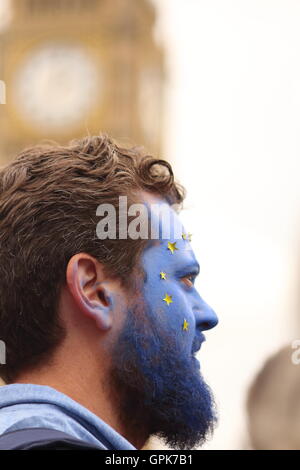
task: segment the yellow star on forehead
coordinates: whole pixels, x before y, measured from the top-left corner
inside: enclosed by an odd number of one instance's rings
[[[160,272],[160,278],[166,280],[166,273],[164,272]]]
[[[172,253],[173,254],[175,250],[179,250],[178,249],[176,246],[176,242],[170,243],[172,242],[168,242],[168,247],[167,247]]]
[[[169,307],[169,304],[173,302],[172,297],[173,296],[171,296],[167,294],[166,294],[164,299],[163,299],[167,304]]]
[[[182,239],[185,240],[187,239],[187,234],[183,233],[182,235]]]
[[[185,318],[183,324],[182,330],[183,328],[183,331],[188,331],[189,325],[189,324]]]

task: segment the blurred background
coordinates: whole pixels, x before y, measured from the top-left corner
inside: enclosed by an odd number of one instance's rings
[[[150,152],[171,162],[178,178],[187,188],[188,196],[182,216],[187,229],[193,234],[193,246],[202,267],[198,287],[201,294],[217,313],[220,321],[218,327],[207,334],[207,340],[199,355],[203,374],[214,391],[219,412],[219,424],[213,438],[203,448],[212,449],[275,448],[300,448],[300,435],[297,428],[300,398],[300,365],[292,361],[292,343],[300,337],[300,248],[300,157],[300,1],[293,0],[0,0],[0,149],[0,164],[7,162],[23,147],[46,140],[53,140],[63,143],[73,138],[105,131],[122,143],[144,145]],[[147,446],[158,449],[163,445],[153,438]]]

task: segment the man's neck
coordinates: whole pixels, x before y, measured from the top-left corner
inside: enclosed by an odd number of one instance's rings
[[[66,395],[96,415],[126,439],[134,446],[139,449],[143,447],[148,437],[149,436],[140,436],[140,433],[135,429],[130,432],[130,426],[123,426],[118,417],[118,412],[112,399],[112,395],[105,384],[107,379],[103,377],[99,377],[99,373],[93,374],[91,368],[87,370],[81,369],[67,368],[66,365],[60,368],[47,364],[49,365],[29,371],[25,371],[18,375],[13,383],[26,383],[49,386]],[[127,420],[130,424],[130,415]]]

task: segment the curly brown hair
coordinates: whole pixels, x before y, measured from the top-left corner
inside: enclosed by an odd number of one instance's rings
[[[102,203],[111,203],[117,208],[119,196],[126,195],[130,203],[138,202],[139,191],[145,190],[163,197],[170,204],[181,204],[184,198],[184,188],[175,182],[171,166],[167,161],[153,158],[137,147],[123,149],[105,134],[72,141],[67,146],[51,145],[36,146],[25,150],[0,172],[0,338],[6,345],[6,364],[0,365],[0,373],[7,382],[12,382],[20,371],[37,365],[46,360],[65,336],[65,331],[58,317],[58,305],[61,287],[65,282],[65,273],[68,262],[73,255],[80,252],[86,252],[101,262],[109,275],[118,278],[129,288],[137,268],[140,255],[146,243],[144,239],[98,240],[95,229],[97,224],[96,207]]]

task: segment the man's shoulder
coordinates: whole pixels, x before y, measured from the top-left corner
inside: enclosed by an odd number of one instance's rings
[[[54,429],[40,428],[26,428],[8,432],[5,433],[0,436],[0,450],[101,450],[101,447],[76,438],[70,435]]]

